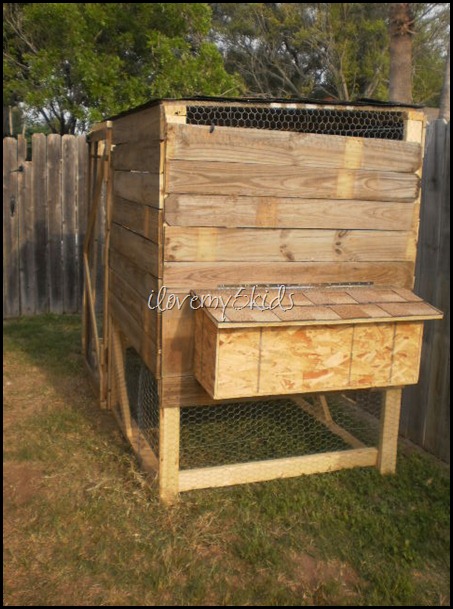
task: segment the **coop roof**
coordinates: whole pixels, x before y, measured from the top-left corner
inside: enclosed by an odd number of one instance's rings
[[[314,99],[305,97],[297,98],[251,97],[193,96],[195,97],[171,98],[154,98],[140,105],[127,110],[108,118],[107,120],[114,120],[146,109],[167,102],[190,103],[195,104],[199,102],[217,104],[233,103],[236,104],[308,104],[322,107],[327,106],[361,107],[392,108],[399,108],[418,109],[423,107],[422,105],[410,104],[395,102],[387,102],[365,98],[361,98],[356,100],[344,101]]]
[[[369,285],[341,286],[305,287],[297,286],[273,287],[232,287],[208,291],[197,290],[191,293],[196,299],[194,303],[195,308],[203,308],[215,324],[219,327],[243,327],[291,325],[335,325],[349,323],[370,323],[404,321],[416,321],[442,318],[442,313],[409,290],[400,288]]]

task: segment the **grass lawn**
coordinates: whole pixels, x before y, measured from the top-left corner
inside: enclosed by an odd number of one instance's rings
[[[400,451],[396,476],[382,477],[373,469],[362,469],[221,489],[184,493],[178,504],[168,509],[158,504],[156,482],[144,478],[110,414],[99,410],[88,384],[80,353],[80,318],[76,316],[45,316],[4,323],[4,606],[46,606],[263,605],[268,606],[329,605],[390,605],[449,606],[449,481],[447,468],[417,451]]]

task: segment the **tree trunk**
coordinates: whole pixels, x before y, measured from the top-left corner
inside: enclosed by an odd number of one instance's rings
[[[444,78],[443,86],[441,94],[439,117],[441,119],[450,120],[450,43],[448,47],[448,52],[446,62]]]
[[[414,34],[413,27],[414,22],[412,11],[411,3],[389,3],[389,10],[390,63],[389,90],[389,97],[390,101],[406,103],[412,103],[412,38]]]

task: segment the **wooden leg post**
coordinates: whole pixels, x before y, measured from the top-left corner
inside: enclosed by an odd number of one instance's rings
[[[180,433],[180,408],[161,408],[160,413],[160,429],[159,452],[159,491],[161,500],[165,503],[169,504],[177,501],[179,490],[179,455]]]
[[[377,466],[381,474],[391,474],[395,473],[396,468],[397,446],[400,417],[402,390],[401,388],[386,390],[383,408],[381,415],[378,461]]]

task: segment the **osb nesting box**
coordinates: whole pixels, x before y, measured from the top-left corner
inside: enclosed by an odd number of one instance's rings
[[[145,465],[158,470],[162,498],[172,499],[179,491],[359,465],[378,465],[381,471],[394,470],[400,396],[399,387],[417,381],[424,319],[439,318],[439,313],[412,293],[418,225],[425,115],[414,108],[381,104],[327,104],[272,100],[185,99],[156,101],[99,125],[89,136],[92,203],[84,252],[85,282],[84,349],[89,368],[100,389],[101,402],[115,412],[124,431]],[[266,396],[290,396],[318,421],[353,444],[352,456],[331,453],[331,458],[302,454],[296,464],[231,464],[221,473],[182,471],[179,457],[187,409],[203,405],[221,410],[221,400],[259,398]],[[319,417],[301,394],[337,392],[380,387],[389,391],[381,419],[379,447],[366,447],[339,428],[324,405]],[[293,289],[296,299],[291,310],[229,307],[224,312],[205,303],[196,312],[192,301],[215,292],[232,293],[238,289],[277,290],[281,284]],[[103,293],[103,322],[101,331],[97,302]],[[103,291],[96,278],[101,262],[104,270]],[[138,358],[136,381],[130,381],[134,368],[132,354]],[[98,254],[99,235],[105,234],[103,255]],[[104,200],[105,215],[99,211]]]
[[[248,396],[274,395],[409,385],[418,381],[422,342],[423,324],[421,320],[441,318],[441,313],[407,290],[377,287],[327,288],[298,289],[290,287],[284,301],[280,302],[277,290],[254,290],[253,301],[244,289],[233,307],[237,290],[224,290],[215,295],[208,293],[198,295],[200,307],[196,313],[194,367],[196,378],[214,399],[225,399]],[[219,307],[220,297],[231,305],[224,308]],[[211,306],[201,306],[205,301]]]

